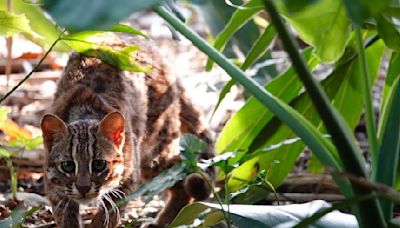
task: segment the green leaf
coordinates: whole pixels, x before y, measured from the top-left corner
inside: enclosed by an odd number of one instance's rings
[[[306,228],[311,226],[315,223],[320,219],[329,213],[336,210],[342,210],[350,207],[356,203],[370,199],[374,198],[377,196],[375,195],[361,195],[359,196],[353,197],[349,199],[347,199],[339,203],[334,204],[332,207],[326,208],[315,213],[311,216],[304,219],[299,223],[294,226],[296,228]]]
[[[30,34],[34,34],[29,25],[29,21],[24,14],[22,14],[18,15],[8,11],[0,10],[0,36],[3,36],[7,37],[12,36],[21,32],[29,33]]]
[[[247,53],[246,58],[244,62],[241,67],[242,70],[245,70],[253,64],[262,56],[266,53],[270,45],[276,36],[276,32],[273,26],[272,25],[268,25],[268,26],[263,33],[258,39],[249,52]]]
[[[385,43],[388,47],[397,51],[400,51],[400,25],[394,21],[399,20],[398,16],[397,18],[385,15],[386,14],[381,14],[376,17],[377,25],[377,27],[379,35],[384,41]]]
[[[0,157],[3,157],[8,158],[12,157],[14,153],[11,152],[5,149],[0,148]]]
[[[282,0],[286,10],[290,13],[296,13],[305,9],[309,7],[313,4],[317,3],[321,0],[304,0],[300,1],[294,0]]]
[[[214,44],[215,49],[219,50],[223,50],[225,46],[236,31],[237,31],[242,27],[253,17],[264,8],[262,8],[261,0],[251,0],[242,6],[250,9],[246,10],[238,10],[234,13],[229,21],[226,25],[224,29],[219,33],[215,39]],[[213,62],[211,59],[208,59],[206,69],[209,70],[212,68]]]
[[[29,150],[30,150],[34,149],[43,144],[43,137],[41,136],[37,136],[39,137],[36,137],[27,141],[25,144],[25,148]]]
[[[386,123],[387,115],[389,109],[387,107],[389,102],[388,98],[392,96],[391,93],[394,91],[393,86],[397,78],[399,78],[400,74],[400,68],[398,67],[400,64],[400,54],[397,52],[393,52],[390,60],[388,68],[387,75],[385,79],[385,84],[383,88],[382,96],[382,100],[380,110],[380,118],[378,128],[378,139],[382,139],[382,130],[384,127],[384,123]]]
[[[367,18],[368,18],[370,13],[365,5],[362,4],[360,0],[355,1],[353,0],[343,0],[344,4],[344,5],[346,8],[347,14],[353,23],[359,27],[360,27],[363,21]],[[373,1],[374,3],[378,1]]]
[[[186,171],[186,165],[183,163],[178,163],[172,167],[162,172],[151,180],[137,187],[135,191],[129,194],[123,199],[117,202],[117,206],[120,206],[130,201],[135,199],[140,196],[145,196],[141,199],[145,202],[148,202],[156,195],[160,194],[165,190],[173,186],[176,182],[180,181],[189,174]]]
[[[315,47],[315,52],[322,62],[333,62],[339,59],[343,54],[350,37],[351,28],[350,21],[346,15],[346,12],[341,1],[335,0],[320,0],[301,11],[297,13],[290,13],[284,10],[280,11],[287,20],[295,29],[298,32],[301,39],[308,44]]]
[[[280,184],[292,169],[299,155],[304,150],[305,145],[301,142],[286,145],[275,150],[260,155],[257,151],[262,150],[267,147],[277,144],[285,140],[297,137],[290,129],[275,118],[264,126],[253,141],[249,147],[249,152],[247,156],[251,159],[240,166],[232,172],[232,180],[237,174],[242,180],[251,177],[255,171],[265,169],[269,170],[268,180],[276,187]],[[363,105],[360,79],[361,81],[361,75],[359,71],[358,58],[346,64],[341,65],[333,71],[331,75],[321,83],[327,94],[336,108],[342,115],[351,129],[355,128],[359,120]],[[324,134],[326,132],[316,111],[307,93],[303,93],[291,102],[291,106],[305,117]],[[383,51],[383,42],[378,42],[367,49],[366,53],[369,70],[372,82],[376,79]],[[229,180],[230,185],[234,190],[244,184]],[[271,161],[280,161],[280,164],[270,167]],[[313,151],[320,160],[322,158],[318,151]],[[333,155],[338,159],[336,153]],[[352,96],[351,100],[347,99]],[[347,111],[352,109],[352,112]]]
[[[384,125],[381,142],[379,149],[378,157],[378,163],[376,181],[385,184],[389,186],[394,186],[398,167],[399,160],[400,142],[400,108],[400,76],[394,81],[393,90],[391,93],[386,106],[387,111],[387,115],[386,122],[381,124]],[[393,203],[383,200],[382,199],[381,203],[384,214],[387,220],[388,219],[392,218]]]
[[[140,11],[153,6],[163,1],[161,0],[148,0],[144,1],[118,0],[111,1],[107,0],[71,0],[67,1],[61,0],[44,0],[44,6],[47,11],[58,24],[72,31],[89,30],[104,29],[109,28],[134,12]]]
[[[57,40],[62,31],[47,17],[42,9],[36,4],[32,4],[28,1],[24,0],[12,0],[13,10],[16,13],[21,14],[25,14],[33,31],[43,38],[42,40],[37,37],[29,34],[24,34],[25,36],[46,49],[52,45],[55,40]],[[61,51],[69,51],[71,50],[66,44],[62,42],[58,42],[54,50]],[[7,10],[6,1],[0,1],[0,10]]]
[[[94,31],[87,31],[83,32],[73,33],[63,36],[62,38],[67,44],[78,52],[84,55],[91,56],[99,58],[108,63],[119,68],[119,69],[124,70],[136,72],[148,72],[151,70],[151,66],[146,65],[144,66],[138,61],[140,60],[135,59],[133,54],[139,49],[137,46],[128,46],[121,49],[110,47],[106,45],[101,44],[102,40],[101,36],[106,36],[106,33],[102,32]]]
[[[195,136],[190,134],[185,134],[180,137],[180,153],[182,160],[186,165],[186,169],[190,172],[193,172],[200,171],[196,169],[198,169],[197,162],[199,155],[206,150],[207,146],[204,142]]]
[[[247,205],[237,205],[233,204],[229,205],[229,211],[227,205],[223,205],[223,208],[217,204],[198,202],[187,206],[183,209],[169,226],[170,227],[188,226],[196,224],[196,226],[207,227],[215,225],[223,220],[222,211],[229,212],[234,224],[238,227],[253,227],[255,228],[274,227],[279,225],[283,227],[291,227],[300,221],[315,213],[323,212],[327,209],[331,208],[330,204],[320,200],[302,204],[296,204],[281,206]],[[326,216],[315,222],[315,227],[359,227],[356,218],[352,215],[345,214],[337,211],[333,211]]]
[[[270,119],[275,115],[269,111],[262,103],[252,97],[225,125],[216,143],[216,151],[219,153],[231,151],[238,149],[247,149],[253,140]],[[298,95],[298,93],[302,87],[302,85],[299,80],[295,75],[294,69],[290,68],[286,72],[272,80],[265,88],[271,93],[282,100],[282,101],[289,102]],[[317,61],[311,57],[311,49],[308,49],[304,54],[309,61],[311,66],[314,67],[317,65]]]
[[[139,30],[132,27],[128,25],[122,24],[117,24],[113,26],[108,30],[104,30],[106,31],[119,32],[127,33],[135,35],[138,35],[148,39],[148,36]]]

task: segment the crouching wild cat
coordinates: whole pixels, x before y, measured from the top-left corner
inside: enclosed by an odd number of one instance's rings
[[[147,42],[136,40],[135,44],[141,48],[134,57],[142,63],[152,65],[151,73],[135,73],[125,72],[94,57],[86,57],[76,53],[72,54],[60,80],[50,112],[42,118],[41,126],[47,151],[47,159],[45,165],[45,187],[47,196],[52,206],[54,219],[59,227],[83,227],[82,220],[79,214],[79,204],[96,203],[99,209],[89,227],[116,227],[119,223],[119,214],[122,208],[111,210],[115,206],[115,202],[136,189],[139,184],[151,178],[180,161],[178,142],[180,135],[186,132],[196,135],[208,144],[209,148],[202,156],[207,159],[213,155],[212,139],[202,123],[201,116],[188,99],[182,86],[168,71],[166,65]],[[203,200],[209,197],[210,191],[206,182],[198,175],[193,173],[167,191],[168,198],[165,206],[152,223],[146,226],[163,227],[170,223],[182,207],[194,200]],[[112,44],[115,49],[124,45],[120,41]]]

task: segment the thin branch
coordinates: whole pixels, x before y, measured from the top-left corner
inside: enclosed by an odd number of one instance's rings
[[[40,60],[38,63],[25,77],[15,86],[6,94],[0,99],[0,104],[6,99],[16,90],[35,72],[36,72],[45,59],[55,46],[61,39],[62,34],[63,36],[64,30],[60,35],[57,40],[55,40],[48,50]]]

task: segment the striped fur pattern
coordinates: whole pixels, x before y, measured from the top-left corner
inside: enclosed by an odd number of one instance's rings
[[[132,73],[124,72],[96,58],[83,56],[76,53],[72,54],[60,81],[50,112],[43,117],[41,124],[47,150],[47,158],[45,166],[45,186],[48,197],[52,205],[54,219],[59,227],[83,227],[79,211],[79,204],[96,204],[99,210],[89,227],[118,227],[120,214],[124,208],[117,208],[115,202],[131,192],[142,182],[150,179],[179,161],[178,138],[184,132],[195,134],[207,142],[210,146],[203,158],[208,158],[213,155],[212,140],[209,133],[202,123],[201,116],[185,95],[184,90],[175,77],[168,73],[167,67],[147,42],[134,40],[141,49],[136,56],[142,63],[152,65],[152,73]],[[206,199],[210,192],[205,182],[197,175],[190,175],[185,181],[177,184],[169,190],[166,206],[150,226],[155,227],[163,227],[170,223],[182,207],[194,200]],[[123,47],[122,43],[117,41],[114,48]]]

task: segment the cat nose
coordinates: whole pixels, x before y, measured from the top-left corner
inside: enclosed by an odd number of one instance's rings
[[[91,188],[90,184],[81,184],[83,185],[77,184],[76,187],[78,190],[83,196],[89,192]]]

